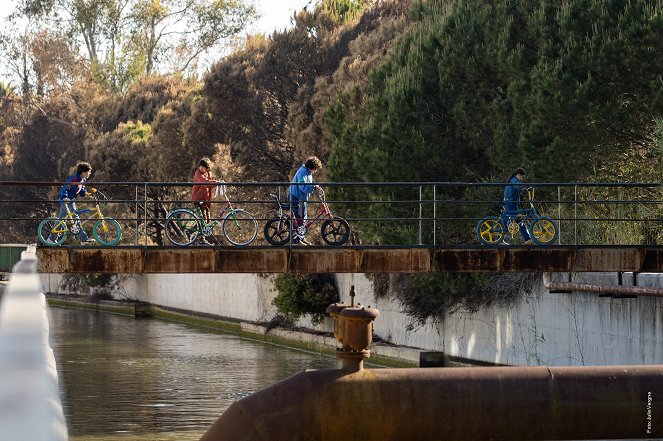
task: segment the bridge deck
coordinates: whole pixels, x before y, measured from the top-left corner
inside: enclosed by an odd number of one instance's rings
[[[255,247],[249,248],[215,247],[176,248],[164,247],[96,247],[38,248],[39,272],[44,273],[282,273],[286,272],[301,273],[325,272],[342,273],[363,272],[589,272],[612,271],[663,272],[663,247],[569,247],[431,248],[422,247],[406,248],[372,247],[301,247],[293,248]],[[25,245],[0,246],[0,271],[5,271],[18,250],[24,250]]]

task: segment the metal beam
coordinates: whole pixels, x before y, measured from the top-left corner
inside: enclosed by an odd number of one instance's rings
[[[40,273],[291,273],[329,272],[334,273],[409,272],[601,272],[610,271],[663,272],[663,247],[566,247],[434,248],[419,247],[407,248],[367,247],[300,247],[294,248],[252,247],[247,248],[209,247],[176,248],[168,247],[73,247],[69,248],[41,247],[37,249]]]

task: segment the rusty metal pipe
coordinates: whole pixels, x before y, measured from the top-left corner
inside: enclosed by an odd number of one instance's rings
[[[612,366],[608,367],[530,367],[391,369],[365,370],[350,373],[337,370],[305,371],[232,404],[202,437],[200,441],[299,441],[318,440],[322,441],[355,440],[369,441],[436,440],[523,440],[661,438],[663,434],[663,405],[658,404],[663,396],[663,366]]]
[[[590,292],[602,294],[631,295],[642,296],[663,297],[663,289],[650,287],[625,286],[621,285],[590,284],[569,282],[552,282],[549,273],[543,273],[543,280],[545,288],[551,291],[555,291],[570,292],[574,291],[585,292]]]

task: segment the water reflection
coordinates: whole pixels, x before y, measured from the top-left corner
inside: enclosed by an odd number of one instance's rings
[[[335,358],[284,348],[182,325],[155,320],[136,320],[129,317],[52,307],[51,332],[55,349],[66,415],[72,440],[100,441],[148,440],[152,441],[197,440],[231,403],[249,394],[307,368],[323,369],[337,367]]]

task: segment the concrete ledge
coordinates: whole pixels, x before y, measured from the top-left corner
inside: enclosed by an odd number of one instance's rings
[[[0,439],[20,441],[63,441],[68,439],[67,427],[59,394],[58,379],[55,359],[49,340],[49,330],[48,309],[38,276],[34,271],[37,267],[33,251],[25,253],[20,262],[15,265],[14,270],[2,296],[0,308],[0,410]]]

